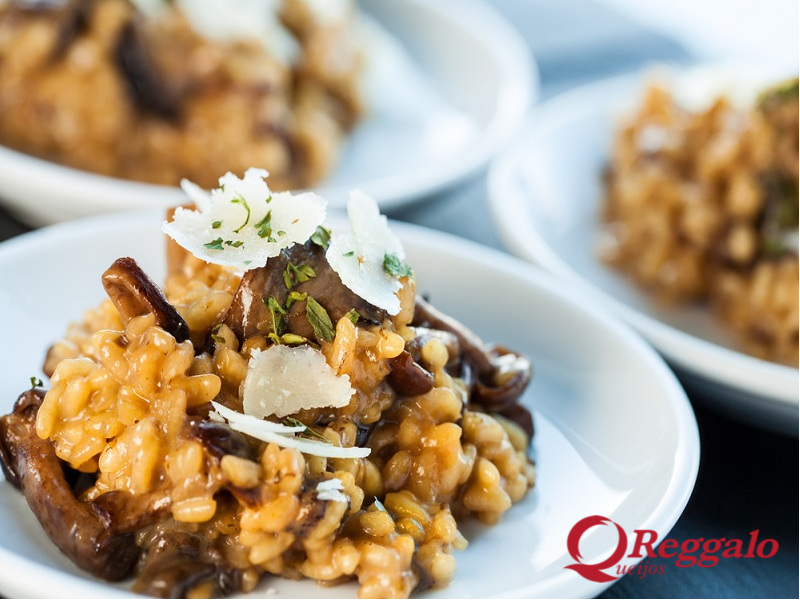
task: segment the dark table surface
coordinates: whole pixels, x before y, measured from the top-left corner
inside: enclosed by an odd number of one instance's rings
[[[636,575],[625,576],[603,593],[601,598],[798,598],[798,505],[798,440],[751,427],[707,408],[705,398],[690,396],[696,413],[701,441],[701,459],[697,485],[683,514],[668,536],[677,540],[723,538],[749,540],[750,532],[759,529],[759,539],[776,539],[780,550],[771,558],[722,559],[714,568],[681,568],[668,563],[665,573],[641,578]],[[542,100],[584,82],[638,69],[650,62],[661,60],[687,64],[697,59],[677,43],[647,30],[631,20],[589,0],[493,0],[493,4],[513,20],[531,46],[540,71]],[[503,250],[503,244],[490,225],[491,221],[485,199],[485,173],[480,173],[457,187],[419,203],[389,213],[391,217],[436,228]],[[0,242],[30,230],[0,209]]]

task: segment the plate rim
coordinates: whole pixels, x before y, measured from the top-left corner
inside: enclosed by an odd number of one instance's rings
[[[543,238],[527,216],[530,211],[535,211],[535,203],[526,202],[513,183],[527,152],[546,135],[565,125],[581,119],[605,115],[611,119],[631,103],[619,96],[621,92],[640,89],[645,79],[639,71],[592,82],[565,91],[543,102],[523,128],[524,135],[492,162],[487,179],[487,199],[492,219],[503,241],[514,254],[580,286],[585,292],[589,292],[636,330],[674,365],[698,377],[764,398],[787,407],[798,407],[797,383],[799,369],[750,356],[738,350],[724,347],[662,322],[631,307],[589,282],[557,253]],[[691,359],[672,349],[673,343],[682,350],[692,346],[700,349],[701,360],[699,366],[695,356]],[[763,370],[764,379],[756,382],[746,373],[755,369]]]
[[[556,297],[613,333],[631,352],[636,352],[649,367],[650,374],[664,391],[664,400],[675,420],[676,448],[669,481],[658,501],[642,523],[637,523],[636,527],[654,529],[659,533],[659,540],[663,540],[683,513],[693,491],[699,467],[701,449],[698,426],[688,397],[663,359],[636,333],[627,325],[607,312],[596,310],[586,298],[577,292],[578,288],[523,260],[503,252],[454,235],[417,225],[390,220],[391,228],[405,244],[449,247],[455,254],[500,271],[505,275],[534,285],[538,292]],[[147,209],[96,216],[53,225],[18,236],[0,244],[0,263],[25,253],[30,248],[42,243],[54,243],[90,234],[103,226],[137,230],[147,224],[148,228],[163,218],[160,211]],[[67,585],[69,589],[106,597],[137,597],[128,590],[42,564],[14,554],[0,545],[0,559],[12,561],[4,564],[16,566],[8,571],[9,575],[19,569],[34,568],[47,573],[52,589],[57,585]],[[496,596],[536,594],[543,597],[558,595],[589,597],[597,595],[613,583],[599,584],[587,581],[562,568],[556,576]],[[563,433],[562,429],[548,417],[550,424]]]
[[[417,166],[410,170],[362,181],[356,184],[375,197],[381,209],[386,210],[418,202],[442,190],[456,185],[487,165],[491,158],[510,142],[517,128],[539,96],[539,69],[532,51],[520,32],[501,13],[485,0],[442,0],[432,3],[422,0],[396,0],[394,10],[414,9],[445,19],[477,41],[498,70],[500,80],[492,114],[480,130],[478,141],[456,157],[450,156],[443,161]],[[70,167],[0,145],[0,178],[23,181],[23,191],[51,195],[56,189],[62,202],[80,202],[81,209],[59,209],[60,216],[48,216],[48,212],[13,198],[7,191],[0,196],[0,202],[20,219],[35,225],[46,225],[66,219],[89,216],[98,212],[117,212],[151,206],[169,206],[185,201],[185,194],[177,187],[127,180]],[[333,205],[344,206],[350,185],[330,186],[323,183],[308,189],[331,199]],[[107,202],[110,195],[125,203],[120,210]],[[57,184],[47,182],[56,178]]]

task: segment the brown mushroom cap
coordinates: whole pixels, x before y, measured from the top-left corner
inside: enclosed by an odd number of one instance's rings
[[[133,258],[124,257],[116,260],[102,275],[102,282],[105,290],[119,312],[124,324],[135,317],[150,313],[154,314],[158,325],[173,336],[179,343],[189,339],[189,326],[173,306],[169,303],[161,290],[138,265]]]

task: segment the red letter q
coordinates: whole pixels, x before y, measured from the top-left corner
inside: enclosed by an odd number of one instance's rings
[[[616,523],[605,517],[594,515],[585,518],[576,523],[571,530],[567,539],[567,549],[570,555],[576,563],[564,567],[573,570],[586,579],[598,583],[605,583],[613,581],[619,578],[604,573],[603,570],[616,565],[623,557],[627,549],[627,537],[623,529]],[[579,548],[579,544],[582,537],[591,527],[612,524],[616,527],[618,534],[618,540],[616,548],[608,558],[596,564],[583,564]]]

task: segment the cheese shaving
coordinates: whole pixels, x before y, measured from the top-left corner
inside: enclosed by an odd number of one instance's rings
[[[245,414],[239,413],[216,402],[212,401],[212,405],[216,411],[209,415],[211,420],[218,421],[222,419],[229,421],[236,420],[243,426],[250,428],[256,428],[268,430],[275,433],[284,434],[292,434],[304,431],[306,428],[303,426],[290,426],[261,419]]]
[[[268,174],[265,170],[250,168],[241,180],[230,172],[219,179],[220,187],[209,194],[190,182],[182,182],[183,189],[195,203],[198,210],[177,208],[173,220],[162,225],[162,231],[195,256],[207,262],[234,267],[242,272],[265,265],[268,259],[278,255],[282,249],[297,243],[305,243],[326,217],[326,201],[318,195],[309,192],[293,195],[287,192],[271,193],[265,180]]]
[[[400,301],[396,293],[402,288],[399,278],[386,272],[384,265],[387,255],[402,260],[406,257],[400,242],[390,230],[385,216],[381,215],[374,199],[359,191],[352,191],[347,206],[350,225],[350,232],[334,236],[326,254],[328,262],[341,279],[345,286],[365,300],[378,307],[385,309],[389,314],[396,315],[400,310]]]
[[[343,482],[338,478],[334,477],[334,478],[319,482],[316,487],[317,495],[317,499],[347,503],[349,499],[343,492],[344,488]]]
[[[305,428],[284,426],[230,410],[220,404],[212,402],[212,404],[219,415],[223,416],[231,428],[252,437],[268,443],[274,443],[281,447],[296,449],[304,454],[330,458],[342,458],[347,459],[367,457],[371,453],[371,448],[353,447],[341,447],[328,443],[296,437],[294,433]],[[278,427],[285,431],[291,428],[292,432],[280,433]]]
[[[257,418],[275,415],[280,418],[294,414],[304,409],[328,407],[342,407],[348,404],[354,392],[347,375],[337,376],[320,351],[308,346],[291,347],[283,345],[274,345],[263,351],[252,353],[242,391],[244,412]]]

